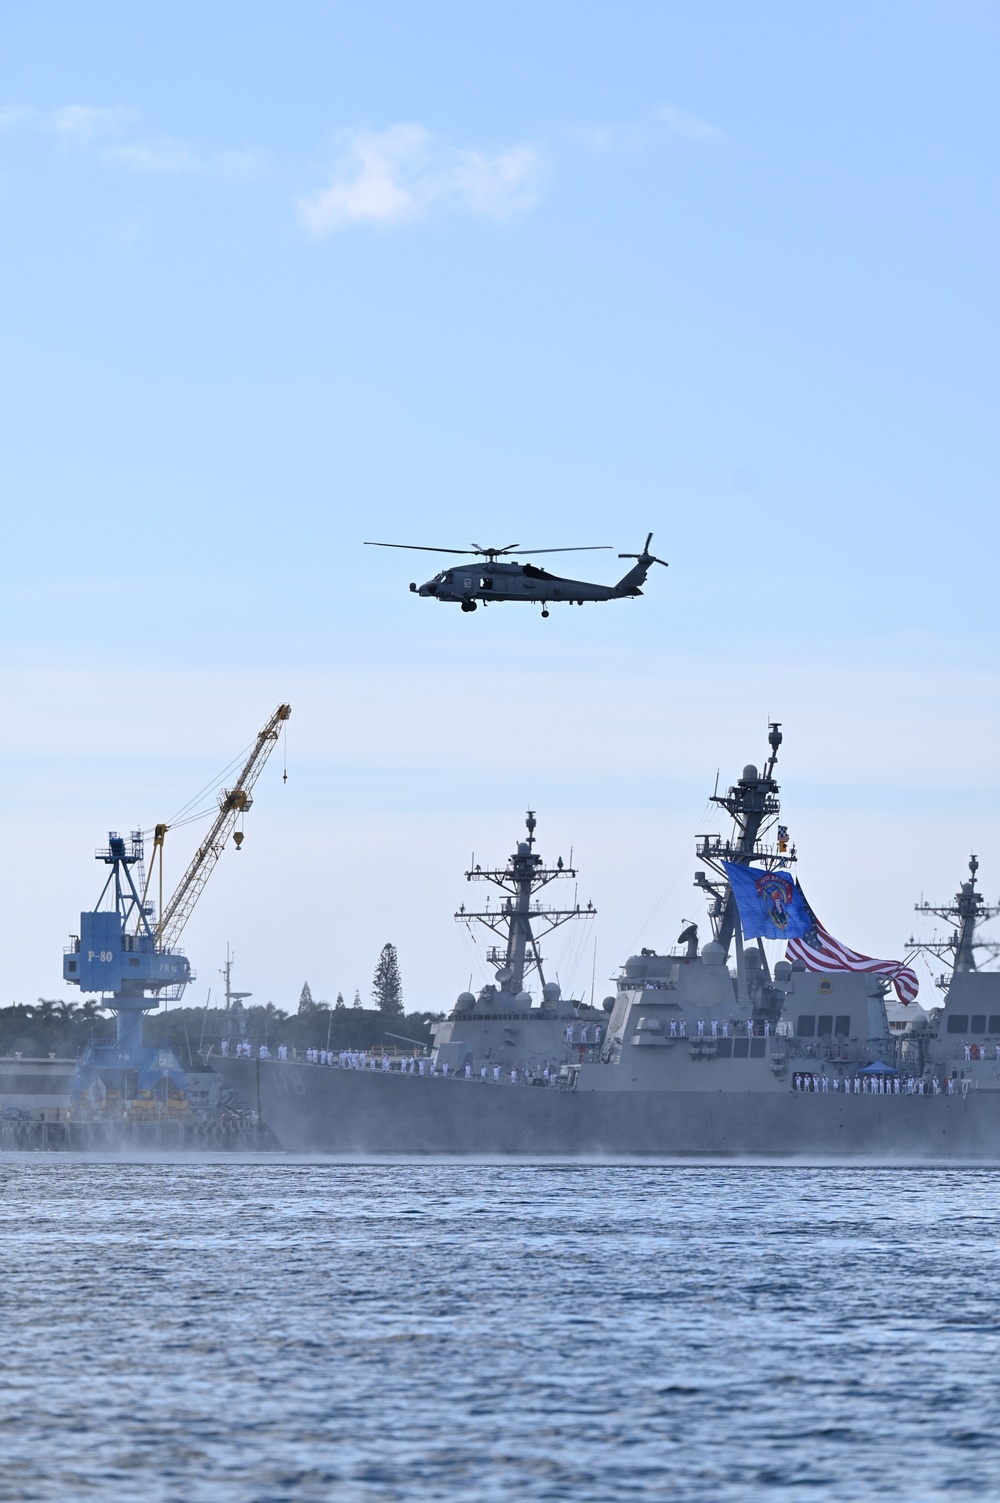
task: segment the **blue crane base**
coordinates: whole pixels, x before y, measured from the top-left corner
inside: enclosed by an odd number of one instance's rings
[[[116,1097],[122,1103],[142,1097],[164,1104],[181,1101],[186,1093],[186,1076],[171,1048],[160,1045],[147,1046],[143,1036],[143,1013],[157,1003],[143,998],[144,1006],[136,1000],[115,998],[110,1005],[116,1013],[116,1038],[108,1043],[91,1042],[79,1063],[74,1084],[74,1095],[90,1097],[94,1106],[104,1104],[109,1097]]]

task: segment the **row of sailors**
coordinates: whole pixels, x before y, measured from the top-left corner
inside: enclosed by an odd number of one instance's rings
[[[377,1056],[373,1053],[345,1050],[335,1054],[332,1050],[310,1049],[306,1051],[307,1062],[325,1065],[337,1065],[342,1068],[390,1071],[394,1066],[388,1055]],[[482,1065],[479,1071],[479,1079],[484,1082],[490,1079],[498,1084],[507,1079],[512,1083],[529,1083],[536,1077],[547,1083],[555,1079],[555,1073],[546,1064],[541,1071],[535,1073],[522,1067],[503,1068],[498,1063],[492,1066]],[[444,1078],[456,1073],[446,1061],[437,1066],[429,1059],[409,1056],[398,1061],[400,1073],[424,1077],[439,1074]],[[465,1063],[464,1078],[471,1081],[474,1073],[472,1063]]]
[[[597,1024],[590,1025],[585,1023],[581,1025],[571,1024],[564,1029],[564,1037],[567,1044],[571,1045],[600,1045],[603,1035],[601,1026]]]
[[[721,1037],[726,1038],[730,1036],[730,1026],[728,1020],[720,1021],[713,1017],[707,1025],[705,1018],[697,1018],[696,1033],[699,1038],[709,1036],[713,1038]],[[767,1019],[761,1024],[755,1024],[752,1019],[747,1019],[745,1029],[747,1037],[759,1036],[768,1038],[771,1033],[771,1023]],[[670,1019],[669,1032],[671,1037],[687,1038],[686,1019]],[[738,1020],[734,1025],[734,1030],[742,1029],[743,1025]]]
[[[247,1041],[237,1041],[233,1049],[234,1056],[249,1058],[253,1057],[252,1045]],[[257,1054],[260,1059],[265,1060],[273,1058],[270,1048],[266,1044],[262,1044],[258,1047]],[[230,1041],[224,1038],[219,1046],[222,1057],[228,1057],[230,1050]],[[281,1060],[288,1060],[288,1047],[282,1044],[277,1050],[277,1058]]]
[[[956,1083],[955,1076],[946,1077],[943,1083],[936,1075],[928,1082],[922,1076],[914,1077],[885,1076],[881,1075],[845,1077],[842,1084],[840,1078],[796,1073],[793,1078],[793,1090],[799,1092],[837,1092],[842,1089],[847,1094],[890,1094],[895,1095],[954,1094]]]
[[[966,1043],[964,1047],[964,1054],[967,1061],[979,1059],[984,1060],[988,1058],[987,1046]],[[1000,1061],[1000,1042],[995,1047],[995,1056],[996,1060]]]

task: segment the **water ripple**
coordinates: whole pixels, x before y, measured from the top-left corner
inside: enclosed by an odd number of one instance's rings
[[[112,1498],[118,1503],[318,1503],[334,1494],[346,1503],[573,1499],[573,1503],[668,1499],[739,1503],[773,1493],[796,1500],[976,1498],[992,1494],[998,1467],[1000,1178],[989,1171],[618,1166],[342,1165],[284,1160],[115,1163],[29,1155],[0,1159],[0,1231],[4,1246],[0,1501],[47,1503]]]

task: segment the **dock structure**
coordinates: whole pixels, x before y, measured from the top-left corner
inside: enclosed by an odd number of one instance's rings
[[[196,1113],[183,1101],[174,1111],[153,1100],[127,1101],[111,1111],[95,1109],[75,1095],[78,1061],[74,1058],[15,1056],[0,1057],[0,1153],[33,1150],[91,1152],[256,1152],[273,1150],[277,1145],[269,1129],[260,1124],[257,1111],[233,1106]]]
[[[0,1152],[45,1151],[92,1153],[153,1153],[274,1152],[278,1146],[270,1130],[261,1124],[253,1113],[233,1112],[215,1120],[202,1122],[180,1118],[153,1120],[118,1121],[106,1120],[78,1121],[64,1117],[59,1120],[0,1119]]]

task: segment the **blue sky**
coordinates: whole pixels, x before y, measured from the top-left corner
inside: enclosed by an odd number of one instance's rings
[[[830,928],[856,947],[894,954],[911,930],[911,903],[952,892],[970,848],[979,850],[987,892],[999,889],[995,636],[999,7],[975,3],[611,5],[33,4],[0,9],[0,212],[3,222],[0,469],[7,541],[0,560],[5,691],[0,892],[13,934],[0,997],[60,995],[60,945],[99,890],[91,853],[108,830],[165,819],[242,748],[281,698],[292,700],[288,785],[266,773],[241,853],[222,862],[185,936],[202,997],[232,941],[242,985],[287,1006],[307,976],[316,996],[367,989],[380,944],[395,939],[411,1004],[441,1005],[468,981],[467,955],[452,919],[470,850],[502,860],[527,805],[538,807],[543,851],[574,849],[597,907],[598,987],[654,910],[661,948],[699,904],[687,885],[707,792],[763,752],[768,717],[783,720],[785,806],[810,894]],[[460,548],[471,542],[636,547],[651,527],[662,558],[643,600],[551,614],[499,608],[470,617],[408,593],[436,559],[361,548],[368,536]],[[565,560],[609,580],[619,568],[613,552]],[[176,875],[191,852],[177,831]]]

